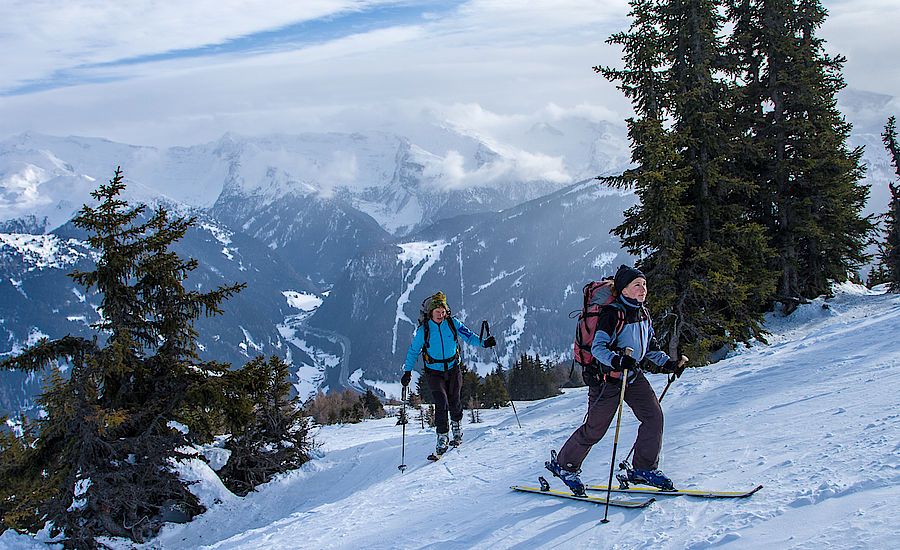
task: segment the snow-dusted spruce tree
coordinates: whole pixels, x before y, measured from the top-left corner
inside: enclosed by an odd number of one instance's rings
[[[889,183],[891,194],[891,199],[888,212],[883,215],[885,236],[885,241],[881,243],[879,257],[880,268],[884,282],[888,283],[891,292],[900,292],[900,146],[897,141],[896,118],[892,116],[888,121],[882,135],[884,144],[891,155],[891,161],[898,177],[898,181]]]
[[[41,342],[3,363],[3,368],[33,372],[53,366],[50,383],[38,401],[45,415],[29,426],[30,447],[22,456],[30,466],[6,495],[5,526],[32,531],[49,521],[52,535],[63,533],[66,548],[96,548],[98,535],[127,537],[140,542],[160,529],[164,507],[177,508],[189,517],[201,511],[201,506],[170,466],[172,461],[185,457],[177,450],[188,442],[183,433],[171,427],[188,389],[211,374],[194,354],[192,321],[202,313],[217,313],[220,302],[243,288],[237,284],[204,294],[186,291],[181,283],[196,262],[184,262],[166,249],[183,235],[192,220],[172,219],[160,208],[145,222],[145,206],[131,207],[118,197],[124,187],[122,172],[117,168],[114,179],[91,194],[100,203],[97,207],[84,206],[72,223],[89,233],[88,241],[100,254],[94,271],[71,273],[74,280],[88,289],[95,288],[101,297],[101,320],[93,327],[108,337],[104,344],[73,337]],[[68,379],[60,374],[60,364],[68,365]]]
[[[220,313],[219,304],[244,288],[244,284],[225,285],[205,294],[185,289],[184,281],[198,262],[180,258],[168,249],[194,223],[194,219],[171,219],[162,207],[148,216],[144,206],[132,207],[118,197],[126,185],[118,168],[113,179],[91,194],[100,203],[95,207],[84,206],[72,223],[88,232],[88,242],[99,252],[95,270],[71,273],[72,279],[101,296],[101,320],[94,327],[106,342],[72,337],[42,341],[0,364],[0,368],[36,372],[49,368],[48,384],[37,402],[45,415],[33,421],[24,421],[21,436],[6,430],[0,438],[0,508],[2,527],[33,533],[48,524],[67,548],[98,548],[97,536],[127,537],[139,543],[156,534],[168,515],[176,512],[190,519],[203,509],[173,469],[173,462],[186,457],[179,449],[208,437],[226,424],[247,433],[258,420],[254,415],[241,416],[241,407],[258,402],[243,380],[251,376],[243,369],[231,375],[229,365],[201,361],[196,354],[195,319]],[[269,376],[280,384],[287,374],[279,369]],[[186,435],[179,424],[190,427]]]

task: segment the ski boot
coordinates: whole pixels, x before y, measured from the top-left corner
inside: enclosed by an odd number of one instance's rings
[[[463,433],[461,427],[461,421],[451,421],[451,427],[452,437],[449,442],[449,446],[455,447],[459,446],[462,442]]]
[[[624,489],[629,487],[629,483],[647,485],[658,488],[662,491],[674,491],[675,489],[672,481],[658,469],[650,470],[636,470],[630,467],[627,463],[623,463],[620,467],[624,465],[625,473],[616,474],[616,477],[620,484],[620,488]]]
[[[436,444],[435,453],[438,456],[440,456],[447,452],[449,445],[449,437],[447,433],[437,433],[437,440]]]
[[[586,496],[584,483],[580,479],[581,470],[579,469],[573,472],[568,470],[563,469],[557,460],[557,454],[555,450],[551,450],[551,460],[545,462],[545,468],[551,472],[555,476],[560,478],[570,489],[576,496]]]
[[[617,473],[616,478],[619,483],[619,489],[628,489],[629,487],[628,472],[632,471],[633,469],[629,462],[624,461],[619,463],[618,467],[620,470],[624,470],[624,473]]]
[[[437,461],[441,458],[444,453],[446,453],[449,447],[449,437],[447,433],[437,433],[437,440],[435,450],[435,452],[431,454],[427,457],[428,460],[433,462]]]

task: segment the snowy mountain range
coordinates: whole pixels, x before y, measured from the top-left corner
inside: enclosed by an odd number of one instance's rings
[[[123,144],[101,139],[24,134],[0,141],[0,355],[12,353],[42,336],[94,335],[88,325],[97,319],[97,298],[73,286],[66,272],[89,267],[92,254],[68,222],[99,184],[110,179],[117,165],[125,172],[128,201],[164,205],[179,214],[198,216],[199,223],[176,248],[183,255],[200,259],[200,267],[187,282],[205,288],[225,283],[248,282],[248,289],[225,305],[226,315],[198,322],[202,357],[239,365],[259,354],[278,354],[294,367],[296,390],[305,397],[319,389],[372,386],[396,394],[396,382],[422,299],[439,289],[447,293],[453,313],[477,332],[485,319],[500,343],[496,353],[467,349],[466,361],[483,373],[499,362],[508,365],[523,352],[561,359],[570,354],[573,321],[567,315],[580,307],[581,286],[631,260],[609,234],[635,198],[606,188],[591,178],[621,172],[629,163],[624,129],[609,124],[570,119],[533,127],[504,144],[448,127],[428,127],[408,137],[384,133],[276,135],[250,138],[229,134],[212,143],[164,149]],[[871,213],[885,212],[893,170],[880,143],[880,118],[866,115],[889,104],[891,97],[860,94],[844,96],[844,108],[866,123],[855,128],[852,143],[866,145],[867,181],[872,186]],[[16,410],[40,389],[40,378],[0,372],[0,411]]]
[[[89,138],[19,135],[0,143],[0,294],[5,299],[0,317],[6,343],[0,353],[12,353],[42,336],[57,338],[70,333],[91,337],[90,323],[97,320],[97,299],[74,287],[65,275],[74,268],[89,269],[91,258],[81,235],[67,223],[101,181],[109,180],[116,166],[122,166],[127,184],[125,198],[133,203],[162,204],[179,214],[198,216],[200,222],[177,247],[181,254],[199,259],[201,267],[188,282],[202,288],[232,282],[248,282],[248,290],[226,304],[226,315],[198,322],[203,357],[239,364],[258,354],[279,354],[295,367],[297,389],[304,397],[319,388],[363,387],[361,380],[394,380],[399,347],[407,345],[409,326],[398,326],[397,317],[415,318],[415,311],[403,312],[404,305],[451,284],[469,293],[459,280],[430,276],[416,262],[417,254],[397,255],[398,245],[414,250],[427,240],[491,249],[493,266],[479,265],[474,257],[465,265],[471,290],[486,296],[484,289],[505,274],[545,259],[530,226],[514,218],[549,206],[539,201],[564,188],[573,190],[570,174],[591,173],[602,165],[611,173],[618,156],[601,156],[610,129],[596,125],[591,157],[572,160],[563,172],[537,170],[531,177],[522,177],[521,151],[499,146],[498,151],[472,137],[442,129],[424,139],[431,151],[400,136],[384,134],[311,134],[249,138],[227,135],[215,143],[161,150]],[[551,199],[553,211],[544,212],[544,229],[563,227],[556,238],[586,241],[585,251],[596,246],[594,232],[612,254],[617,247],[605,233],[621,215],[621,205],[612,209],[609,223],[568,223],[573,201],[584,200],[583,208],[591,208],[596,189],[565,199]],[[371,276],[361,284],[377,289],[371,295],[394,301],[348,320],[342,305],[360,295],[359,277],[370,258],[390,250],[394,269],[414,268],[427,287],[405,282],[400,295],[389,296],[400,282]],[[16,410],[40,389],[40,379],[0,372],[0,410]],[[390,354],[374,350],[353,328],[361,323],[370,327],[385,326]],[[506,308],[522,317],[530,299],[519,295],[519,304],[486,303],[476,313],[488,311],[501,323],[498,313]],[[532,141],[542,134],[566,141],[560,129],[533,128]],[[497,214],[509,208],[520,208],[516,217]],[[463,297],[449,288],[448,293],[461,307]],[[628,199],[614,193],[617,203],[628,204]],[[530,321],[526,334],[539,326]],[[507,354],[518,348],[512,339]]]
[[[454,315],[478,333],[485,319],[498,341],[497,355],[462,345],[465,359],[483,374],[495,366],[497,360],[508,366],[523,352],[560,358],[571,352],[574,324],[567,315],[582,306],[582,284],[631,260],[621,249],[617,240],[608,230],[622,221],[622,212],[634,203],[634,196],[610,190],[595,181],[586,181],[504,211],[454,218],[439,222],[409,239],[372,248],[350,262],[327,300],[309,321],[310,326],[356,335],[350,369],[363,369],[368,383],[396,379],[416,325],[422,300],[435,290],[443,290]]]
[[[210,460],[193,459],[179,466],[184,478],[199,481],[192,488],[209,510],[188,524],[170,524],[139,550],[211,549],[228,550],[359,549],[490,549],[623,548],[672,550],[722,548],[729,550],[839,548],[877,550],[897,547],[896,511],[900,505],[900,419],[895,402],[900,390],[900,347],[892,336],[900,332],[900,296],[842,284],[833,298],[802,305],[789,316],[768,315],[769,344],[756,342],[705,368],[688,370],[670,388],[661,402],[666,421],[660,467],[681,489],[763,489],[747,499],[713,500],[682,496],[660,496],[644,510],[610,508],[606,525],[603,506],[511,491],[510,485],[531,485],[544,475],[558,491],[564,487],[542,467],[551,449],[557,449],[584,418],[587,388],[575,388],[551,399],[517,403],[520,428],[510,407],[481,411],[482,423],[463,422],[464,443],[433,465],[424,458],[434,447],[434,431],[408,423],[404,438],[394,416],[353,425],[322,426],[314,431],[319,450],[312,461],[240,498],[225,489],[211,470],[223,464],[221,447],[200,449]],[[606,484],[613,451],[612,429],[584,461],[582,477],[586,482]],[[47,549],[45,532],[34,538],[7,531],[0,538],[2,550]],[[638,423],[627,407],[623,415],[616,455],[621,461],[635,439]],[[667,381],[661,374],[648,376],[659,394]],[[122,541],[104,541],[116,550],[133,547]],[[400,474],[401,455],[409,468]]]

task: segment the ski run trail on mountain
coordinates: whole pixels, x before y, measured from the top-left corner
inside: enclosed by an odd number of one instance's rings
[[[666,424],[660,467],[680,489],[746,490],[762,484],[762,490],[746,499],[715,500],[663,495],[645,509],[610,508],[608,524],[601,524],[604,506],[513,491],[511,485],[537,486],[537,476],[546,476],[554,490],[565,489],[542,465],[582,421],[586,407],[587,388],[566,389],[560,397],[516,404],[522,427],[518,427],[511,408],[481,411],[482,423],[472,424],[466,412],[464,444],[431,464],[425,458],[434,448],[434,431],[421,428],[415,419],[407,426],[405,456],[408,469],[401,474],[401,429],[393,418],[316,429],[316,458],[299,470],[281,476],[244,498],[236,498],[211,478],[209,467],[197,460],[181,469],[187,477],[201,481],[193,487],[209,510],[189,524],[167,526],[156,540],[136,548],[283,549],[465,549],[612,548],[696,549],[707,548],[885,549],[898,547],[900,495],[900,296],[843,284],[832,298],[803,305],[790,316],[768,316],[769,345],[758,343],[732,351],[726,359],[702,369],[689,369],[670,389],[662,403]],[[607,484],[614,426],[584,461],[582,479],[589,484]],[[617,458],[624,459],[635,437],[638,422],[626,407],[622,422]],[[9,532],[0,537],[0,549],[47,548],[34,539]],[[666,383],[665,375],[647,375],[659,393]],[[130,544],[112,540],[113,548],[132,548]]]

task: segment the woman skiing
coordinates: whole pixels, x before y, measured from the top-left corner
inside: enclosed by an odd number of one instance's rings
[[[600,310],[591,350],[596,362],[583,369],[583,377],[589,386],[588,410],[585,421],[568,439],[558,453],[551,451],[551,460],[545,463],[545,467],[562,480],[577,495],[584,495],[584,486],[580,478],[581,465],[593,445],[601,439],[609,427],[619,405],[623,370],[628,372],[624,399],[640,422],[634,450],[633,469],[627,469],[627,481],[650,485],[666,490],[674,489],[672,482],[657,468],[663,433],[663,414],[655,393],[638,365],[645,358],[660,367],[662,371],[680,375],[684,368],[660,349],[654,335],[650,318],[643,304],[648,292],[646,278],[638,269],[623,265],[618,269],[613,282],[614,301]],[[624,351],[631,347],[631,356]]]
[[[457,446],[462,440],[461,422],[463,411],[460,395],[462,384],[462,373],[459,365],[458,334],[470,345],[488,348],[497,344],[494,336],[489,336],[483,340],[458,320],[452,317],[443,292],[438,292],[425,300],[423,307],[424,318],[421,319],[408,350],[401,382],[404,387],[410,383],[411,376],[417,357],[421,353],[425,364],[423,372],[435,403],[435,422],[437,437],[435,454],[428,458],[435,460],[448,450],[449,445]],[[448,438],[451,427],[453,439]],[[450,421],[448,427],[448,412]]]

